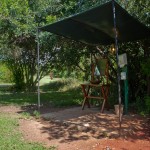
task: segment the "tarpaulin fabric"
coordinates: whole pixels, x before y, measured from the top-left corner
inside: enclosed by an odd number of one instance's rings
[[[76,15],[69,17],[65,19],[46,26],[39,28],[39,29],[43,31],[47,31],[65,37],[91,45],[97,45],[101,44],[105,45],[109,44],[114,43],[114,39],[115,35],[114,31],[113,12],[112,1],[109,2],[91,9]],[[129,14],[126,10],[121,7],[118,3],[114,2],[116,14],[116,26],[118,37],[118,42],[125,42],[138,40],[142,39],[149,38],[150,34],[150,29]]]

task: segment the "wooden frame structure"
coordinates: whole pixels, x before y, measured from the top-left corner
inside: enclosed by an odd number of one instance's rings
[[[107,108],[109,111],[108,97],[110,85],[108,80],[109,76],[108,65],[108,60],[103,58],[100,58],[96,59],[96,64],[91,64],[91,79],[90,83],[82,84],[81,85],[83,93],[84,99],[82,103],[82,111],[87,103],[88,107],[89,108],[90,108],[90,104],[89,99],[95,99],[104,101],[102,103],[101,112],[103,113],[105,106],[105,104]],[[95,68],[97,65],[100,72],[100,75],[99,80],[95,80],[94,74],[95,70]],[[93,90],[91,89],[98,90],[98,95],[94,96],[90,94],[90,90]],[[100,62],[100,61],[104,63],[105,66],[104,67],[102,72],[102,66],[101,66],[102,64],[97,63]]]

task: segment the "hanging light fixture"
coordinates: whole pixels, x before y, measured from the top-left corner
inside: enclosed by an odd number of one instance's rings
[[[116,50],[115,45],[113,44],[111,44],[110,49],[109,48],[110,52],[114,54]]]

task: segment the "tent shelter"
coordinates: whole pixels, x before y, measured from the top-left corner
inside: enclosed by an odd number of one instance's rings
[[[114,43],[115,43],[116,51],[116,55],[117,65],[118,63],[118,41],[119,43],[138,40],[146,38],[149,38],[150,34],[150,29],[145,26],[136,19],[134,18],[124,9],[117,3],[113,0],[111,1],[86,11],[67,18],[49,25],[39,28],[40,31],[44,31],[51,32],[64,37],[72,39],[76,41],[77,41],[91,45],[97,45],[101,44],[104,45],[108,45]],[[118,93],[119,105],[121,105],[120,81],[119,67],[118,65]],[[39,45],[38,47],[38,55],[39,53]]]
[[[65,19],[49,25],[39,28],[42,31],[46,31],[50,32],[78,41],[88,44],[94,45],[103,44],[105,45],[114,43],[115,33],[114,18],[114,14],[115,16],[116,28],[117,32],[117,36],[118,42],[125,42],[137,40],[145,38],[149,36],[150,34],[150,30],[145,26],[137,20],[127,13],[127,11],[125,10],[119,5],[114,1],[114,2],[110,1],[110,2],[104,4],[96,7],[84,12]],[[113,10],[115,7],[115,13]]]

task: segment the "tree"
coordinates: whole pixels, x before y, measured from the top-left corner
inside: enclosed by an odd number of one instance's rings
[[[34,88],[37,82],[36,69],[37,71],[37,57],[36,46],[37,42],[36,37],[36,30],[39,24],[44,24],[47,22],[48,16],[52,15],[52,16],[56,14],[56,9],[52,8],[54,5],[56,7],[56,1],[48,0],[43,3],[41,0],[37,0],[35,4],[34,1],[30,0],[21,1],[19,0],[13,1],[15,0],[9,0],[0,2],[1,6],[0,13],[1,18],[0,21],[1,28],[0,29],[1,38],[0,41],[4,51],[3,55],[5,55],[5,60],[7,64],[13,73],[14,79],[15,84],[18,89],[26,88],[30,90]],[[52,62],[57,51],[56,44],[57,46],[56,37],[50,34],[45,33],[41,35],[41,42],[40,40],[42,46],[41,51],[40,61],[42,66],[40,70],[40,79],[50,70],[52,66]],[[49,7],[48,3],[55,2],[53,6]],[[50,42],[43,42],[49,40]]]

